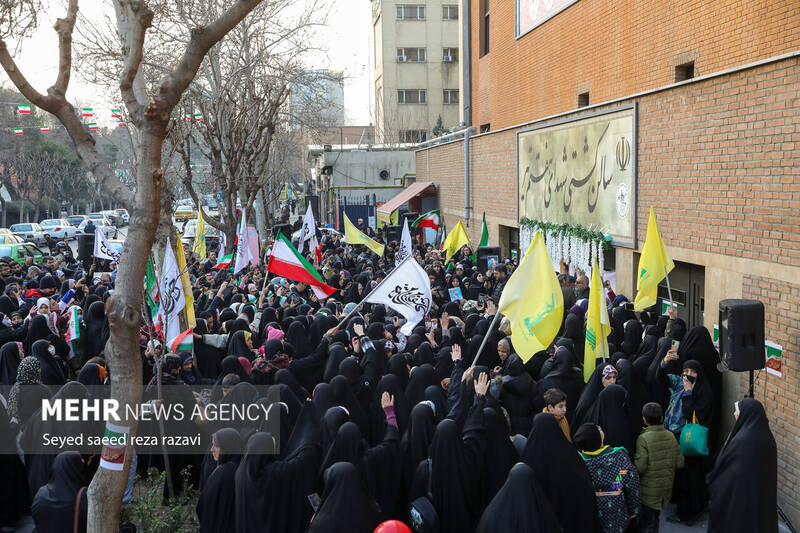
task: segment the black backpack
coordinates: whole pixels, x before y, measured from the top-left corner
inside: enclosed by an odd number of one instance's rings
[[[415,533],[439,533],[440,529],[440,524],[438,514],[432,502],[432,491],[431,487],[432,481],[432,464],[431,459],[427,459],[428,471],[428,478],[427,491],[426,495],[417,498],[410,503],[409,518],[409,523],[411,530]]]

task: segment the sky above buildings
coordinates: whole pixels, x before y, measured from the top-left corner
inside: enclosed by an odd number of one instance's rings
[[[375,122],[370,110],[371,94],[370,86],[372,42],[371,19],[371,8],[369,0],[326,0],[330,9],[326,25],[317,31],[314,38],[316,46],[327,51],[313,54],[308,60],[308,69],[322,68],[343,71],[345,76],[344,100],[345,104],[345,120],[347,125],[364,125]],[[46,0],[47,7],[41,14],[39,27],[33,36],[24,42],[15,58],[22,71],[35,88],[43,93],[54,82],[57,72],[57,37],[53,27],[56,19],[64,14],[63,2],[59,0]],[[99,88],[86,82],[80,76],[72,75],[68,96],[73,103],[93,106],[100,115],[110,115],[110,108],[119,106],[109,101]],[[103,24],[105,14],[113,16],[113,10],[106,2],[99,0],[85,0],[80,4],[83,16],[87,17],[89,24]],[[12,86],[5,73],[0,70],[0,83],[5,86]]]

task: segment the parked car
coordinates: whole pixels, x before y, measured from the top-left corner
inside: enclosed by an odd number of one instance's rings
[[[9,228],[11,232],[24,240],[24,241],[33,243],[37,245],[44,243],[44,232],[41,226],[36,223],[22,223],[18,224],[14,224]]]
[[[176,221],[181,221],[186,220],[193,219],[197,218],[197,213],[192,205],[182,205],[177,207],[175,211],[173,216]]]
[[[17,236],[9,232],[7,233],[0,233],[0,244],[19,244],[24,242],[24,240]],[[4,230],[7,231],[9,230]]]
[[[77,228],[83,221],[88,219],[88,215],[71,215],[64,218],[73,226]]]
[[[13,243],[0,245],[0,257],[9,257],[21,264],[25,264],[25,257],[33,257],[34,264],[41,265],[43,262],[43,258],[44,254],[41,249],[29,242],[22,243]]]
[[[103,232],[107,239],[116,239],[118,235],[118,231],[116,227],[109,222],[107,218],[103,217],[98,219],[90,219],[96,227],[103,227]],[[77,235],[80,236],[85,234],[85,228],[89,220],[85,220],[78,226],[78,230]]]
[[[78,230],[66,219],[48,219],[42,221],[40,224],[45,234],[49,234],[54,240],[63,240],[65,241],[74,239]]]
[[[109,220],[114,226],[121,227],[123,224],[123,217],[118,214],[116,210],[106,210],[102,212]]]
[[[130,217],[126,209],[118,209],[114,211],[121,217],[122,217],[122,224],[124,225],[128,225],[130,220]]]
[[[181,240],[184,245],[192,248],[197,231],[198,220],[189,220],[186,224],[184,228]],[[219,231],[208,224],[205,225],[206,246],[207,250],[217,250],[219,243]]]

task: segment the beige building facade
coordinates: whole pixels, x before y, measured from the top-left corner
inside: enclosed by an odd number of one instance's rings
[[[432,138],[432,132],[440,116],[445,130],[457,125],[460,119],[461,95],[460,87],[459,18],[459,0],[372,0],[372,15],[374,39],[374,84],[376,135],[378,143],[416,143]]]

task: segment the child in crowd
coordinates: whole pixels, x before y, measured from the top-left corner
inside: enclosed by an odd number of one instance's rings
[[[604,435],[600,427],[592,423],[585,423],[579,427],[574,436],[574,442],[586,464],[592,479],[597,500],[597,508],[604,533],[623,533],[627,531],[632,522],[640,512],[641,504],[641,497],[639,476],[625,449],[621,447],[612,447],[604,444]]]
[[[663,425],[663,409],[658,403],[650,402],[643,406],[642,413],[645,426],[638,438],[634,462],[640,476],[643,506],[640,515],[639,533],[657,533],[659,529],[660,512],[664,504],[670,499],[676,470],[684,467],[684,458],[674,436]]]
[[[559,389],[555,388],[546,390],[543,396],[545,403],[545,407],[542,412],[553,414],[566,438],[566,439],[572,443],[569,425],[565,415],[567,411],[567,395]]]

